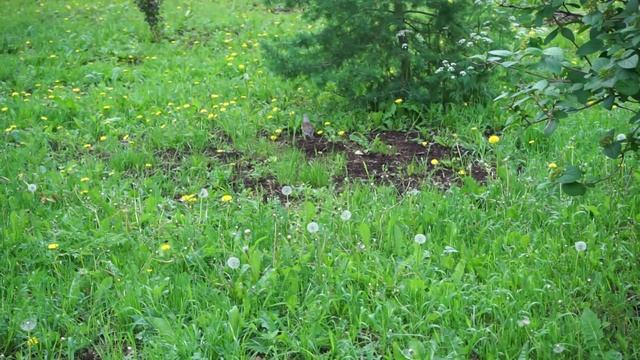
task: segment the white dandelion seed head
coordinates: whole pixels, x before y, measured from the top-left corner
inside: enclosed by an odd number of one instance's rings
[[[242,251],[246,253],[247,251],[248,253],[249,247],[250,246],[245,245],[242,247]]]
[[[587,247],[587,244],[583,241],[577,241],[579,242],[575,242],[574,246],[575,246],[576,251],[581,252],[582,252],[586,251]]]
[[[315,222],[309,222],[311,223],[307,224],[306,228],[309,233],[315,233],[319,231],[319,225]]]
[[[560,354],[565,351],[565,346],[559,343],[553,346],[553,352],[556,354]]]
[[[206,188],[202,188],[198,194],[198,197],[201,198],[208,198],[209,196],[208,190]]]
[[[527,317],[523,317],[523,318],[517,321],[518,326],[521,327],[529,326],[530,324],[531,323],[529,318]]]
[[[423,234],[419,233],[414,236],[414,240],[417,244],[421,245],[425,243],[427,239],[427,237]]]
[[[23,331],[28,332],[29,332],[33,331],[36,327],[37,323],[37,319],[34,317],[24,320],[21,324],[20,327]]]
[[[407,193],[408,195],[413,196],[417,196],[420,192],[419,190],[414,188],[414,189],[409,190]]]
[[[27,190],[32,193],[36,193],[35,192],[37,189],[37,185],[32,183],[27,185]]]
[[[616,141],[621,142],[626,140],[627,138],[625,134],[623,133],[621,133],[616,136]]]
[[[283,195],[288,196],[292,194],[293,190],[291,186],[286,185],[281,188],[281,191]]]
[[[249,235],[251,234],[251,230],[249,229],[245,229],[244,232],[245,235]]]
[[[236,257],[232,256],[228,258],[227,262],[227,266],[232,269],[238,269],[240,265],[240,259]]]
[[[344,210],[341,214],[340,216],[341,220],[346,221],[350,220],[352,216],[352,213],[348,210]]]

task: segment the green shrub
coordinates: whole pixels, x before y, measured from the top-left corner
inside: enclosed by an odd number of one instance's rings
[[[425,1],[409,0],[387,0],[383,1],[355,0],[308,0],[304,1],[290,1],[287,6],[295,4],[303,7],[304,15],[312,24],[310,29],[302,29],[294,36],[265,43],[263,47],[266,53],[270,67],[278,73],[289,77],[306,76],[321,85],[328,85],[341,95],[351,100],[377,108],[380,103],[388,103],[398,98],[423,104],[461,102],[476,96],[486,96],[487,73],[485,69],[476,67],[466,59],[469,53],[492,42],[489,25],[494,29],[500,29],[499,21],[485,22],[491,18],[498,16],[484,5],[474,3],[470,0],[434,0],[425,5]]]
[[[488,51],[486,61],[534,77],[536,81],[524,84],[512,94],[505,93],[499,97],[510,99],[510,109],[521,115],[513,119],[522,119],[527,125],[545,123],[544,133],[550,136],[568,114],[599,106],[609,110],[616,108],[628,111],[628,116],[621,117],[620,130],[612,129],[604,133],[600,142],[603,154],[610,158],[623,160],[626,153],[637,152],[640,142],[640,49],[640,8],[638,0],[623,2],[603,2],[585,1],[570,4],[562,1],[544,2],[506,3],[502,6],[523,10],[519,22],[537,29],[548,25],[551,30],[544,39],[533,36],[524,49]],[[588,186],[599,181],[584,182],[582,170],[575,166],[571,166],[556,175],[555,181],[561,184],[564,190],[571,195],[582,195]],[[527,115],[526,103],[533,104],[538,114],[532,118]],[[559,36],[570,46],[552,46],[548,45]]]

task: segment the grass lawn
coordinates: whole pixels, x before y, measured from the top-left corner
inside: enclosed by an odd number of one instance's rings
[[[133,1],[40,1],[6,0],[0,20],[0,359],[378,359],[529,359],[640,359],[640,173],[634,158],[623,164],[607,159],[598,148],[599,129],[620,128],[622,113],[595,110],[568,118],[551,138],[537,128],[512,128],[501,133],[499,143],[489,144],[490,129],[505,122],[508,114],[496,107],[461,103],[446,112],[433,111],[396,145],[387,134],[369,135],[381,115],[349,110],[349,102],[304,80],[294,81],[274,77],[262,64],[260,41],[310,28],[297,12],[273,12],[253,1],[165,1],[166,40],[155,44]],[[610,177],[580,197],[566,197],[548,176],[571,164],[580,165],[588,177]],[[308,113],[321,135],[312,140],[300,140],[302,113]]]

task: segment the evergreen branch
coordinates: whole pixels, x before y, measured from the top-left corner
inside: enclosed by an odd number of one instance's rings
[[[404,14],[408,14],[413,13],[420,14],[428,16],[435,17],[436,15],[437,14],[429,13],[424,11],[416,10],[406,10],[402,13]]]

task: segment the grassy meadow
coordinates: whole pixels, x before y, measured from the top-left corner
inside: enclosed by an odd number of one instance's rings
[[[305,80],[283,80],[263,66],[260,41],[313,28],[296,12],[273,12],[254,1],[165,1],[166,39],[156,44],[133,1],[40,1],[4,0],[0,20],[0,359],[640,359],[640,173],[635,159],[621,163],[607,159],[598,148],[599,128],[621,127],[623,112],[594,110],[567,118],[553,136],[545,137],[540,128],[507,128],[496,144],[489,143],[487,130],[504,124],[509,114],[495,105],[460,104],[446,111],[433,110],[412,128],[416,142],[463,149],[489,172],[484,182],[469,176],[470,157],[425,158],[407,164],[406,175],[417,174],[425,181],[409,189],[375,181],[348,180],[348,153],[337,151],[310,156],[296,145],[303,113],[308,113],[322,137],[338,143],[379,128],[367,113],[351,110],[348,101]],[[572,164],[581,166],[589,177],[609,177],[580,197],[568,197],[549,181],[549,174]],[[429,180],[441,168],[451,169],[453,185],[443,187]]]

